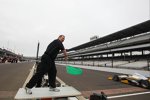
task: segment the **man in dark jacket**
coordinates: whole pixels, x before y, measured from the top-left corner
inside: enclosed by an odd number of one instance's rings
[[[64,57],[66,61],[67,60],[67,56],[66,51],[62,43],[65,39],[65,36],[64,35],[60,35],[58,38],[58,39],[55,40],[49,44],[44,54],[42,55],[41,60],[41,61],[37,67],[38,67],[37,71],[26,85],[25,89],[27,94],[32,94],[32,91],[31,90],[43,76],[46,73],[48,73],[49,83],[49,90],[52,91],[59,92],[60,90],[56,88],[56,83],[55,85],[56,79],[57,70],[55,64],[55,59],[60,50],[64,53]]]

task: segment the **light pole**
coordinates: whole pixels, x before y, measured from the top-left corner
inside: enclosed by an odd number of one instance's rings
[[[37,50],[36,59],[36,63],[38,59],[39,47],[40,44],[38,40]]]

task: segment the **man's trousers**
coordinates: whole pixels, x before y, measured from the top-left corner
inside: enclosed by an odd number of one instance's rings
[[[37,68],[38,66],[38,68],[36,72],[27,84],[26,87],[31,88],[32,88],[37,84],[39,80],[41,80],[44,75],[44,74],[48,73],[49,82],[49,86],[55,88],[56,86],[56,82],[55,84],[56,80],[56,76],[57,72],[56,68],[55,63],[53,60],[47,61],[42,60],[38,65]]]

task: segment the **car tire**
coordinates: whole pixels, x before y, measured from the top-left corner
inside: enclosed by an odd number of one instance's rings
[[[114,75],[112,80],[117,81],[119,81],[120,80],[118,75]]]
[[[149,89],[150,88],[150,84],[148,80],[141,80],[140,85],[141,87]]]

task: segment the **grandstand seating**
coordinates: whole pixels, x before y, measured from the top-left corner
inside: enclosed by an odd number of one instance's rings
[[[133,44],[136,44],[136,46],[139,42],[141,44],[142,43],[149,42],[150,38],[150,33],[145,33],[147,34],[142,35],[144,34],[136,36],[135,36],[128,39],[125,39],[118,41],[107,44],[101,44],[96,46],[90,47],[84,49],[78,50],[75,51],[77,52],[73,52],[69,54],[69,56],[78,54],[82,54],[91,52],[105,50],[111,48],[121,47],[126,46]]]
[[[150,64],[150,20],[149,20],[145,22],[134,26],[117,32],[100,38],[96,40],[85,43],[67,50],[69,60],[68,64],[88,65],[89,66],[100,66],[111,67],[124,68],[143,69],[147,69]],[[58,55],[56,60],[60,63],[61,60],[63,60],[63,55],[62,53]],[[143,53],[146,51],[148,53]],[[137,53],[139,54],[135,54],[135,52]],[[119,56],[117,55],[118,53],[119,55]]]

